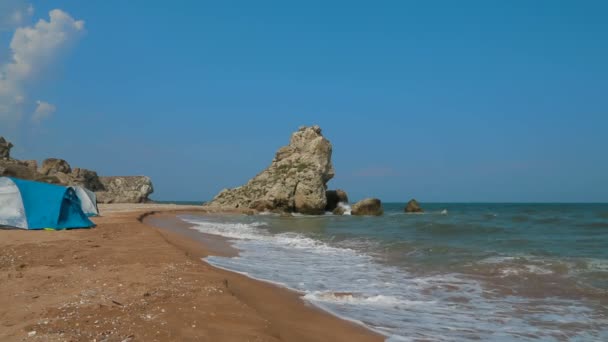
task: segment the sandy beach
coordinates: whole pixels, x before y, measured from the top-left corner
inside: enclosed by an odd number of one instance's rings
[[[189,236],[184,224],[175,218],[175,213],[193,212],[204,213],[199,206],[147,205],[104,205],[100,207],[103,217],[95,218],[96,228],[61,231],[0,230],[0,341],[38,340],[43,341],[382,341],[383,337],[360,326],[340,319],[305,303],[297,293],[234,273],[212,267],[199,259],[209,254],[228,255],[237,252],[221,239],[203,235]]]

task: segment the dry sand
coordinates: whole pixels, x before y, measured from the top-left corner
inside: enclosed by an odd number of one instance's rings
[[[143,205],[107,205],[100,208],[104,216],[94,219],[98,226],[93,229],[53,231],[0,230],[0,341],[332,341],[382,341],[383,337],[359,326],[339,319],[304,303],[297,293],[233,273],[211,267],[199,259],[209,254],[229,255],[237,252],[220,239],[210,236],[188,236],[188,229],[170,214],[179,211],[201,211],[201,206]],[[151,217],[150,224],[165,227],[161,229],[139,222],[141,218],[152,211],[160,213]]]

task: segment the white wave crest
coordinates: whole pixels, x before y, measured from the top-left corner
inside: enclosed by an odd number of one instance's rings
[[[219,222],[206,218],[188,220],[200,232],[220,235],[233,239],[235,247],[241,251],[239,256],[231,258],[212,256],[205,258],[210,264],[285,286],[303,293],[304,299],[339,316],[362,322],[373,329],[387,335],[391,341],[405,340],[413,336],[420,340],[510,340],[525,336],[534,336],[544,340],[561,333],[560,324],[587,324],[589,315],[588,309],[579,302],[573,301],[556,303],[547,301],[532,301],[516,296],[494,296],[485,289],[481,282],[455,274],[413,275],[404,268],[379,263],[371,256],[360,251],[366,249],[356,246],[364,240],[356,239],[351,243],[341,243],[342,247],[332,245],[303,234],[294,232],[273,234],[263,220],[249,223],[235,222]],[[505,258],[497,257],[484,260],[486,264],[513,264],[517,266],[522,258],[512,257]],[[544,313],[543,319],[553,323],[552,316],[559,317],[561,323],[552,325],[533,325],[539,311]],[[595,336],[598,330],[588,329],[579,333],[582,339]],[[524,263],[523,268],[528,272],[545,272],[533,267],[526,269],[525,265],[544,266],[536,263]]]

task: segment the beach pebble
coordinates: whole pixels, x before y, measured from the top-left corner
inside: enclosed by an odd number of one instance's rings
[[[28,337],[32,337],[36,335],[37,332],[35,331],[31,331],[29,332],[28,333]]]

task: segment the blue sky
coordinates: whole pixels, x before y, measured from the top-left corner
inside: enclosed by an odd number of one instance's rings
[[[15,142],[14,157],[26,159],[65,158],[74,166],[93,169],[104,175],[146,174],[154,179],[156,199],[206,200],[225,187],[239,186],[269,164],[275,152],[300,125],[319,124],[333,144],[336,175],[329,187],[346,189],[354,199],[375,196],[387,201],[405,201],[412,197],[425,201],[608,201],[608,20],[608,3],[601,1],[337,1],[286,2],[282,1],[75,1],[38,1],[0,0],[22,11],[20,18],[0,18],[0,65],[11,64],[10,42],[18,27],[33,27],[40,18],[49,21],[50,10],[57,9],[70,16],[55,18],[57,31],[68,30],[66,41],[41,51],[28,48],[35,71],[13,81],[22,99],[0,118],[0,132]]]

